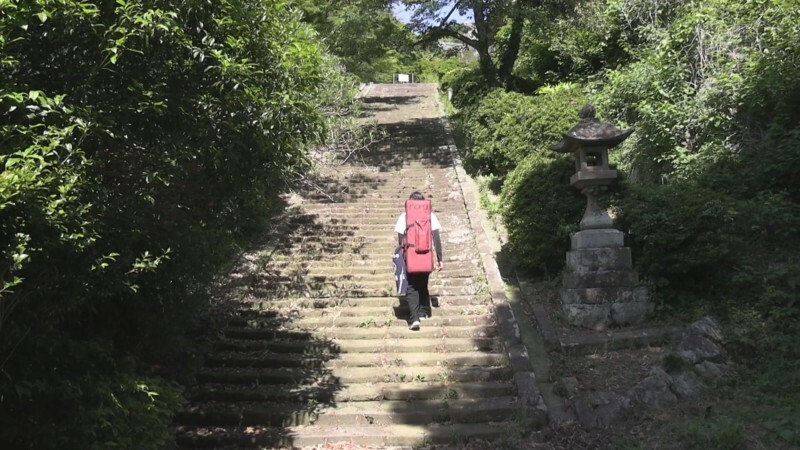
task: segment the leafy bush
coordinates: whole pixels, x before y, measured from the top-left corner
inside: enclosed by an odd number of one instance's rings
[[[541,274],[556,274],[564,267],[565,253],[569,248],[570,235],[577,230],[586,203],[584,197],[575,189],[569,186],[569,179],[576,169],[571,155],[558,156],[535,153],[523,159],[520,163],[508,176],[502,188],[503,216],[509,235],[509,247],[516,260],[524,269]]]
[[[320,110],[322,55],[314,34],[285,3],[244,0],[205,1],[135,0],[110,2],[44,1],[0,3],[0,79],[0,106],[4,115],[0,127],[0,163],[4,170],[0,182],[0,282],[0,361],[31,370],[14,372],[9,391],[30,395],[14,407],[32,406],[26,425],[4,430],[13,443],[31,439],[35,429],[41,448],[54,447],[60,433],[39,433],[41,428],[62,430],[71,443],[82,426],[93,433],[69,448],[91,448],[111,441],[132,442],[129,448],[159,448],[157,435],[169,421],[168,407],[157,406],[157,415],[146,408],[151,380],[139,383],[132,366],[111,367],[108,357],[129,352],[157,360],[166,337],[180,334],[190,322],[207,281],[236,249],[236,244],[278,204],[278,194],[292,175],[309,167],[305,148],[325,130]],[[79,354],[85,348],[81,363],[104,365],[100,373],[63,361],[47,366],[49,344],[62,340],[71,344],[62,351]],[[50,399],[65,403],[64,414],[45,408]],[[21,339],[32,351],[13,350]],[[81,394],[87,395],[87,405],[77,404]]]
[[[465,65],[457,56],[446,56],[429,53],[425,53],[420,58],[416,65],[415,73],[418,73],[420,82],[439,82],[443,79],[444,75],[454,71],[459,70]]]
[[[456,108],[463,108],[480,100],[483,94],[489,90],[489,84],[483,77],[479,69],[476,65],[473,65],[452,70],[446,73],[441,77],[440,86],[444,91],[451,89],[453,94],[451,102]]]
[[[735,232],[740,213],[735,200],[698,186],[668,185],[630,186],[620,205],[619,223],[628,236],[627,244],[632,247],[635,263],[643,275],[649,278],[660,292],[670,292],[669,307],[687,306],[697,299],[714,294],[720,284],[730,277],[737,247],[743,243]]]
[[[5,302],[31,295],[30,306],[40,305],[36,323],[54,325],[69,318],[65,313],[93,301],[90,312],[106,301],[120,302],[138,296],[141,309],[158,308],[164,286],[177,293],[214,268],[215,254],[235,234],[273,205],[284,175],[305,165],[304,144],[321,130],[321,119],[314,105],[319,81],[320,54],[309,31],[281,6],[255,2],[232,0],[212,3],[192,1],[175,11],[170,1],[105,3],[103,9],[81,2],[43,2],[3,3],[5,18],[0,25],[5,63],[0,70],[9,82],[0,94],[3,109],[10,112],[0,131],[4,140],[0,238],[6,259],[2,271],[6,285]],[[52,302],[55,292],[67,301]],[[254,18],[265,17],[270,24]],[[160,283],[158,290],[147,288]]]
[[[7,448],[27,448],[46,449],[169,448],[173,440],[168,424],[179,406],[179,390],[173,385],[155,377],[130,375],[134,370],[130,363],[114,358],[112,349],[98,344],[65,340],[48,340],[39,338],[23,340],[17,351],[38,357],[34,358],[13,358],[3,373],[16,382],[0,384],[0,408],[3,426],[0,430],[0,439]]]
[[[560,141],[564,133],[577,123],[579,109],[587,102],[578,86],[569,84],[551,87],[540,88],[536,95],[529,96],[514,92],[506,92],[500,89],[490,91],[476,103],[464,111],[463,128],[467,138],[466,168],[474,172],[489,173],[504,176],[515,167],[529,154],[537,152],[547,152],[549,147]]]
[[[798,245],[794,242],[800,220],[800,207],[781,195],[765,194],[749,200],[742,200],[695,185],[631,186],[620,202],[619,222],[628,235],[627,243],[632,247],[635,263],[644,277],[650,280],[663,309],[674,312],[680,310],[686,312],[702,309],[730,319],[750,311],[757,311],[757,320],[751,325],[761,330],[762,336],[769,336],[767,330],[776,327],[784,329],[800,317],[800,303],[796,302],[800,278],[796,276]],[[798,350],[780,346],[792,354]]]

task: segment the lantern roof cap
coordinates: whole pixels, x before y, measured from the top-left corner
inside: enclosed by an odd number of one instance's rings
[[[566,153],[573,152],[578,148],[584,146],[606,146],[610,148],[617,146],[635,131],[632,129],[620,130],[610,123],[601,121],[595,117],[595,109],[594,105],[585,105],[581,110],[579,114],[580,120],[574,127],[564,134],[562,141],[550,148],[553,150]]]

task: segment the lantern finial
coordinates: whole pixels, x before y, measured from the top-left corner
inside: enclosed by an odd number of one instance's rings
[[[591,120],[596,118],[596,110],[594,105],[588,104],[583,106],[579,113],[579,117],[582,121],[585,120]]]

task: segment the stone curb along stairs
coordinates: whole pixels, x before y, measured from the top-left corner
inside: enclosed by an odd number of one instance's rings
[[[176,437],[181,448],[289,448],[412,447],[435,444],[459,446],[472,439],[495,440],[545,425],[548,417],[513,313],[505,295],[499,271],[476,219],[477,193],[469,186],[437,98],[436,85],[372,85],[364,95],[366,109],[387,132],[388,138],[348,163],[322,172],[318,185],[334,195],[314,191],[292,194],[280,229],[268,230],[275,238],[274,248],[257,248],[246,253],[228,278],[225,295],[219,298],[229,316],[187,393],[188,403],[175,420]],[[395,296],[390,260],[397,239],[391,230],[406,198],[415,189],[431,198],[442,227],[446,269],[431,276],[430,288],[434,300],[433,316],[422,322],[420,331],[410,331],[406,322],[407,306]]]
[[[505,293],[504,284],[499,267],[492,253],[488,238],[481,228],[480,217],[477,212],[480,207],[479,194],[473,184],[465,183],[468,177],[461,161],[453,136],[452,129],[440,103],[439,108],[442,113],[441,119],[447,138],[447,145],[453,159],[453,163],[462,191],[471,227],[478,249],[489,287],[496,317],[504,339],[504,347],[509,357],[510,363],[514,371],[514,378],[523,411],[537,427],[543,427],[548,422],[547,406],[537,385],[527,349],[522,341],[517,319]]]

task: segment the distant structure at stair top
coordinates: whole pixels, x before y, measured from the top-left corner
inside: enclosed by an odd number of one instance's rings
[[[399,83],[414,83],[419,81],[415,79],[415,75],[413,74],[409,74],[397,73],[393,75],[393,79],[392,84]]]

